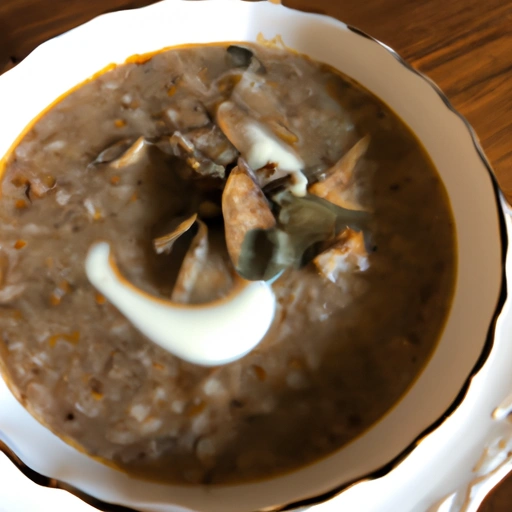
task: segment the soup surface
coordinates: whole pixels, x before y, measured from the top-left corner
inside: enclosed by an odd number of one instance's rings
[[[455,240],[453,223],[443,184],[418,141],[389,108],[353,81],[324,65],[283,49],[248,44],[196,46],[171,50],[117,67],[76,89],[38,119],[7,159],[0,203],[0,356],[3,373],[15,395],[37,418],[65,440],[136,475],[174,483],[229,483],[269,477],[308,464],[339,449],[374,423],[396,403],[418,375],[434,349],[449,309],[455,274]],[[210,369],[184,362],[143,337],[121,313],[92,287],[85,274],[83,259],[96,240],[109,240],[121,271],[135,286],[155,296],[185,303],[201,303],[226,295],[233,281],[232,250],[226,247],[222,210],[222,192],[241,152],[248,162],[240,161],[236,170],[256,163],[262,153],[250,156],[248,128],[250,122],[301,161],[301,171],[308,179],[309,195],[328,201],[331,170],[340,165],[349,173],[336,209],[336,247],[314,237],[272,285],[279,305],[272,327],[258,347],[239,361]],[[294,221],[307,209],[289,189],[300,184],[295,173],[280,173],[270,158],[256,174],[272,212],[284,223],[283,210]],[[182,261],[195,257],[188,248],[204,235],[205,225],[210,249],[193,281],[183,281]],[[167,235],[194,213],[202,219],[170,246]],[[306,232],[316,207],[306,215]],[[336,254],[345,258],[338,268]]]

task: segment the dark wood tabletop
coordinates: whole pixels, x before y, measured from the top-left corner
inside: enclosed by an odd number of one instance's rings
[[[479,136],[483,147],[494,168],[501,186],[508,198],[512,198],[512,0],[283,0],[286,5],[308,11],[329,14],[363,30],[392,47],[418,69],[432,78],[444,91],[456,107],[470,122]],[[0,0],[0,72],[16,64],[40,43],[103,13],[124,8],[133,8],[151,4],[153,0]],[[512,512],[512,476],[495,490],[481,508],[481,512]]]

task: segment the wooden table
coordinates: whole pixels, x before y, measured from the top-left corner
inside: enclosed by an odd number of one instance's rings
[[[506,195],[512,200],[512,0],[284,0],[284,4],[300,9],[332,15],[371,34],[392,47],[416,67],[438,83],[461,113],[466,116],[478,134]],[[150,4],[153,0],[0,0],[0,70],[6,69],[24,58],[32,49],[45,40],[84,22],[102,13],[123,8],[132,8]],[[512,476],[487,499],[481,512],[510,512],[512,508]]]

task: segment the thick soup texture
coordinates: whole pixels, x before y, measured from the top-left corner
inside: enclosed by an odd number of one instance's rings
[[[342,447],[371,426],[396,403],[418,375],[434,349],[449,309],[455,276],[455,244],[454,225],[443,184],[418,141],[389,108],[363,88],[331,68],[284,49],[245,44],[243,48],[224,45],[195,46],[171,50],[115,68],[79,87],[40,117],[7,158],[0,202],[0,357],[3,373],[14,393],[29,411],[63,439],[138,476],[174,483],[229,483],[264,478],[302,467]],[[225,295],[233,282],[233,267],[227,251],[221,211],[224,182],[237,163],[244,126],[222,124],[218,112],[226,101],[242,119],[252,118],[301,158],[309,184],[322,183],[333,167],[363,139],[366,148],[352,161],[350,195],[343,207],[364,212],[348,222],[351,235],[364,234],[364,261],[330,272],[325,261],[304,257],[272,284],[279,303],[273,325],[260,345],[242,360],[209,369],[182,361],[143,337],[122,314],[88,283],[83,262],[91,243],[109,240],[122,273],[136,286],[153,295],[186,303],[201,303]],[[172,248],[155,251],[155,241],[195,211],[208,229],[209,253],[194,281],[176,289],[180,268],[195,232],[179,238]],[[265,166],[264,193],[271,197],[273,165]],[[286,176],[276,184],[286,187]]]

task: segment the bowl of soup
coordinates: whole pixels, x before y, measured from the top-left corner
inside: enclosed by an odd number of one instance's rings
[[[21,467],[39,473],[48,485],[68,489],[100,508],[114,504],[138,510],[250,511],[296,509],[316,505],[354,510],[423,510],[452,498],[474,478],[490,487],[505,473],[507,394],[512,385],[506,371],[506,294],[507,208],[473,132],[438,89],[383,45],[331,18],[298,12],[273,3],[165,1],[143,9],[106,15],[41,46],[19,66],[0,77],[2,194],[0,200],[0,366],[1,370],[0,447]],[[495,454],[478,467],[474,464],[492,444]]]

